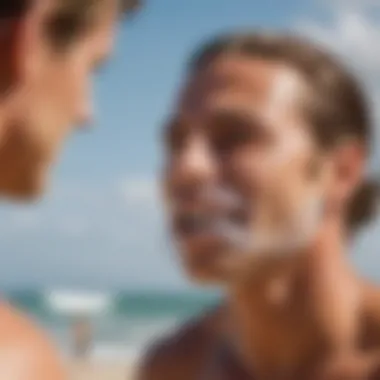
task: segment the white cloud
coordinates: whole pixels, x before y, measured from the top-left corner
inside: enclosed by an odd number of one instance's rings
[[[345,8],[351,8],[357,9],[357,8],[361,9],[366,8],[379,8],[379,4],[378,0],[324,0],[323,2],[325,6],[330,6],[330,7],[334,6],[338,6],[340,9]]]
[[[380,50],[379,46],[380,36],[380,1],[342,0],[337,0],[330,3],[324,1],[324,9],[330,16],[323,20],[318,20],[311,18],[302,19],[295,27],[296,30],[309,36],[333,51],[340,56],[345,64],[355,72],[365,86],[372,104],[372,113],[375,124],[375,139],[374,150],[370,170],[379,173],[380,143]]]
[[[377,48],[380,37],[380,20],[371,16],[371,12],[365,7],[360,9],[348,7],[346,8],[332,8],[332,21],[324,23],[317,22],[312,20],[302,20],[298,26],[299,29],[339,53],[351,65],[357,69],[365,71],[360,73],[367,76],[374,73],[378,75],[380,72],[380,49]]]

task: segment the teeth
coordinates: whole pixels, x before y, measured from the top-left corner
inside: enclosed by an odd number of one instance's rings
[[[233,223],[231,223],[225,220],[219,220],[215,225],[217,233],[225,238],[229,241],[231,245],[234,245],[244,249],[249,247],[250,243],[250,237],[247,231],[237,226]]]
[[[250,240],[247,231],[229,220],[224,218],[217,218],[198,212],[194,212],[179,219],[179,228],[182,233],[189,234],[207,233],[218,236],[224,240],[229,244],[242,248],[246,248],[249,244]]]
[[[178,222],[179,229],[184,233],[211,233],[232,241],[242,240],[236,235],[241,234],[241,227],[247,219],[245,210],[242,206],[241,199],[234,193],[222,188],[209,188],[204,189],[201,197],[203,202],[212,206],[202,210],[196,210],[188,212],[179,217]]]

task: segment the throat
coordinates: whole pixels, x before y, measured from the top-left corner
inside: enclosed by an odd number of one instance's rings
[[[355,349],[358,318],[358,289],[349,269],[342,260],[329,258],[325,261],[322,257],[310,258],[296,263],[285,263],[265,269],[262,276],[258,276],[236,287],[229,292],[228,315],[225,321],[224,330],[228,340],[245,367],[260,378],[275,378],[279,375],[299,378],[306,367],[311,368],[326,357]]]

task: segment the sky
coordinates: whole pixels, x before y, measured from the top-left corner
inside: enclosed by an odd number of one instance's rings
[[[1,205],[0,242],[1,251],[0,287],[53,287],[129,289],[184,289],[188,287],[175,258],[166,231],[157,182],[161,165],[160,129],[168,113],[181,80],[185,63],[193,50],[206,39],[218,33],[237,29],[262,28],[294,31],[319,41],[340,54],[347,64],[353,68],[367,86],[373,104],[375,120],[380,120],[380,51],[377,47],[380,40],[380,6],[374,5],[376,1],[273,0],[264,2],[248,0],[146,0],[146,5],[134,18],[119,27],[115,53],[106,69],[95,78],[96,121],[93,129],[79,134],[70,139],[58,167],[54,169],[51,184],[44,199],[33,205]],[[374,279],[380,279],[380,241],[377,237],[380,231],[380,219],[357,238],[351,257],[360,271]],[[370,169],[376,174],[379,161],[380,134],[376,133],[374,141],[375,150]]]

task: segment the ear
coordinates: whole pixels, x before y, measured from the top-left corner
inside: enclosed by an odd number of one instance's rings
[[[363,144],[354,139],[350,139],[340,144],[334,151],[332,155],[333,168],[333,187],[332,192],[334,199],[340,203],[344,203],[350,199],[351,199],[356,190],[364,178],[367,155],[366,149]]]

